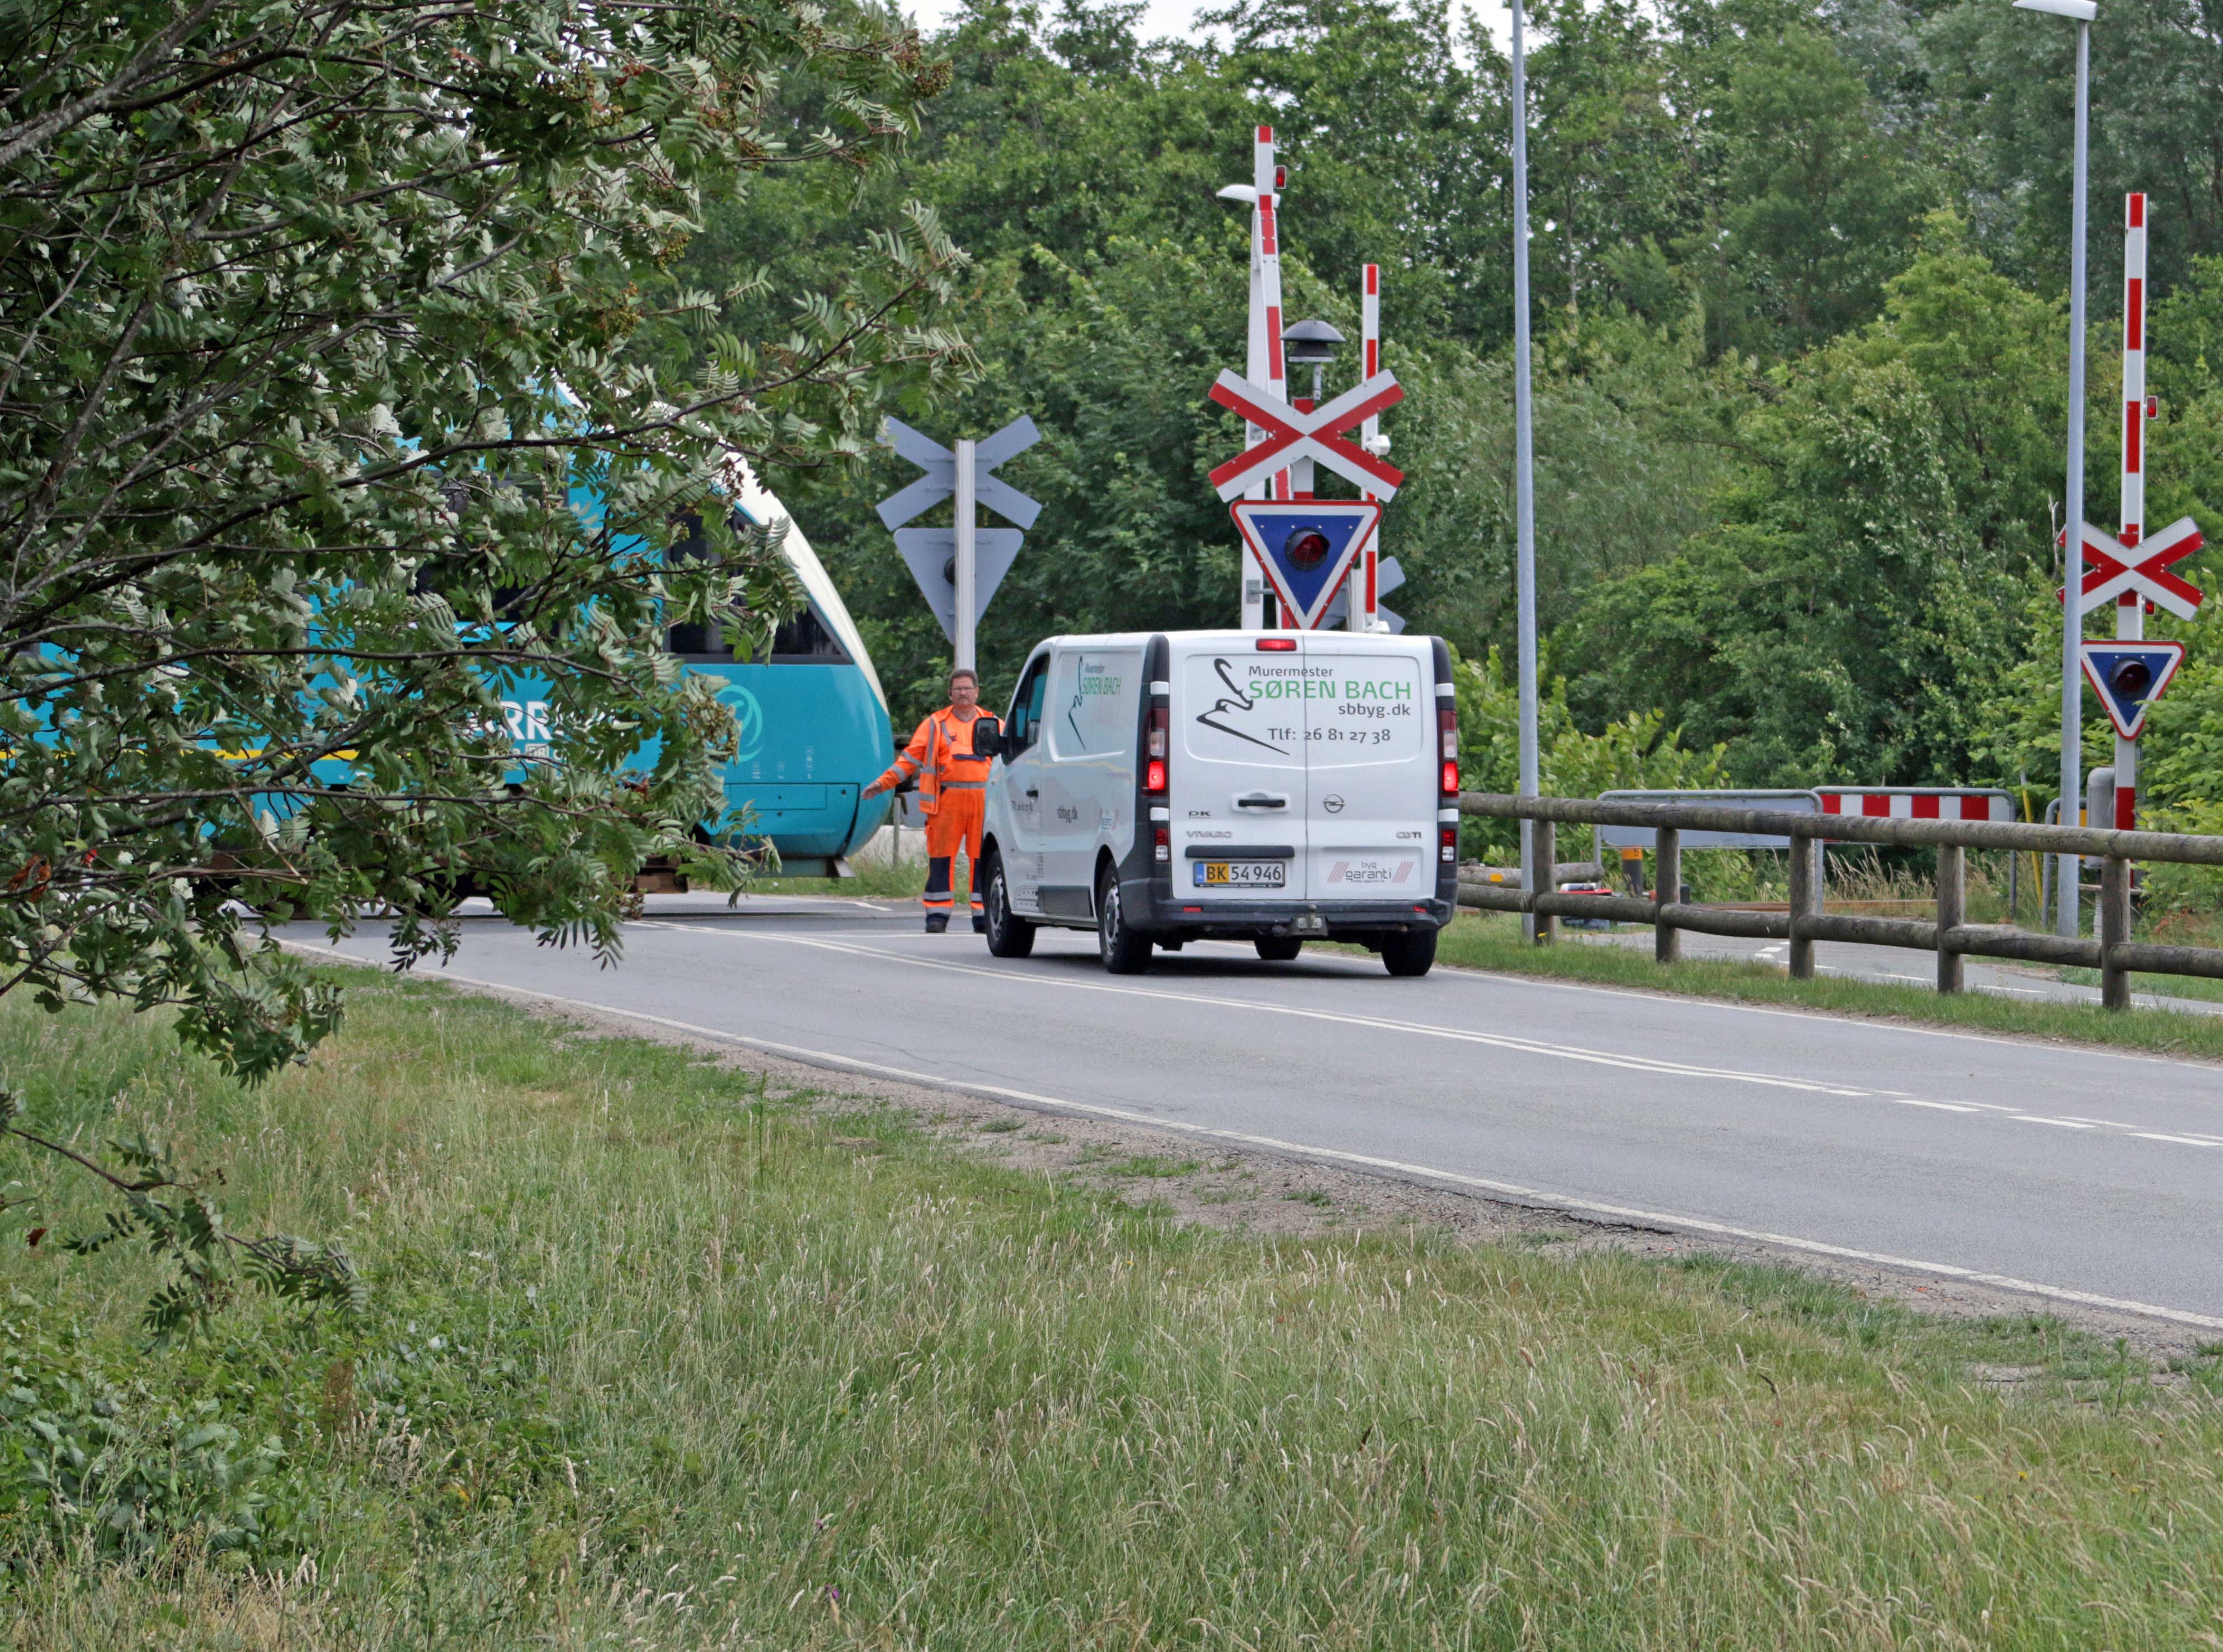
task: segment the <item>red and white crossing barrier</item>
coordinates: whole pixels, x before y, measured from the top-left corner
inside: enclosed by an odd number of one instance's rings
[[[1839,789],[1817,788],[1822,813],[1899,818],[2012,822],[2019,816],[2014,795],[2003,790],[1962,788]]]

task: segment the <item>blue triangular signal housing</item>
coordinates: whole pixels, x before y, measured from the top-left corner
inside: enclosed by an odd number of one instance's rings
[[[2136,740],[2142,732],[2150,707],[2164,693],[2183,658],[2184,644],[2172,641],[2139,640],[2112,641],[2088,640],[2082,643],[2082,666],[2088,682],[2096,692],[2118,735],[2125,740]],[[2120,681],[2125,665],[2144,666],[2144,683]]]
[[[1333,596],[1378,525],[1383,507],[1379,501],[1237,501],[1230,508],[1242,537],[1258,557],[1283,603],[1296,614],[1300,628],[1317,628]]]

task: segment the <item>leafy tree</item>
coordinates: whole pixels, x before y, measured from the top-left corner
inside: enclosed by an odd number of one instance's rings
[[[1605,587],[1574,623],[1571,653],[1594,663],[1570,690],[1578,707],[1672,707],[1694,740],[1727,744],[1729,769],[1740,782],[1808,785],[1827,780],[1947,781],[1958,778],[1974,734],[1967,688],[1993,678],[2006,662],[2000,623],[2006,595],[1959,514],[1940,457],[1926,438],[1936,414],[1905,363],[1870,366],[1841,346],[1785,375],[1779,399],[1744,420],[1744,441],[1771,461],[1726,501],[1727,520],[1672,560]]]
[[[1955,494],[1956,510],[1990,561],[2009,573],[2053,566],[2056,554],[2050,544],[2065,424],[2066,325],[2062,306],[2044,301],[1999,274],[1972,244],[1959,218],[1942,210],[1924,219],[1918,257],[1885,286],[1884,314],[1842,347],[1870,366],[1903,363],[1918,382],[1937,420],[1932,437]],[[2113,457],[2104,457],[2087,472],[2096,481],[2113,473]],[[2094,419],[2112,452],[2114,426],[2103,418]],[[2107,356],[2094,343],[2093,359],[2103,364]]]
[[[670,329],[715,315],[715,296],[668,279],[711,197],[734,198],[766,170],[868,168],[902,137],[947,74],[904,28],[778,0],[492,0],[478,4],[48,0],[0,11],[0,992],[179,1006],[182,1034],[250,1079],[298,1055],[337,1022],[337,996],[253,934],[259,924],[388,905],[402,959],[438,948],[458,888],[477,883],[516,921],[614,953],[620,904],[645,855],[681,854],[715,882],[739,869],[693,839],[721,806],[714,760],[732,741],[730,719],[658,650],[665,624],[726,608],[759,634],[793,598],[764,537],[737,539],[709,512],[710,555],[672,568],[658,553],[674,514],[710,498],[736,454],[776,473],[853,462],[870,440],[882,399],[960,368],[960,345],[934,324],[960,260],[923,209],[857,249],[841,275],[787,293],[782,325],[710,338],[690,372],[673,370]],[[500,724],[502,684],[522,672],[550,683],[551,757],[520,779]],[[776,99],[790,69],[824,89],[810,128],[786,125]],[[632,776],[620,765],[646,741],[654,760]]]
[[[1724,164],[1723,197],[1709,231],[1686,241],[1684,249],[1703,270],[1719,346],[1748,349],[1762,341],[1787,354],[1820,343],[1876,312],[1884,281],[1907,262],[1912,224],[1928,202],[1928,186],[1899,140],[1882,129],[1861,79],[1825,32],[1794,25],[1748,38],[1726,51],[1718,112]]]
[[[1959,0],[1922,22],[1920,35],[1937,98],[1932,148],[1953,154],[1973,221],[1986,226],[1985,243],[2013,276],[2048,292],[2066,288],[2071,199],[2075,31],[2069,24],[1978,0]],[[2184,278],[2195,257],[2223,252],[2223,133],[2213,114],[2223,92],[2223,49],[2210,9],[2192,0],[2112,0],[2091,37],[2090,202],[2095,287],[2102,286],[2122,194],[2141,189],[2153,197],[2157,222],[2168,229],[2150,240],[2150,273],[2163,289]]]

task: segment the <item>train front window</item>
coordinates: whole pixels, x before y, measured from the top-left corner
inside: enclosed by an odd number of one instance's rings
[[[668,646],[671,653],[693,662],[731,665],[734,663],[843,665],[851,663],[851,655],[815,608],[806,607],[776,628],[769,651],[736,661],[734,651],[737,638],[722,626],[684,624],[668,628]]]
[[[807,606],[776,629],[770,653],[770,663],[848,664],[849,654],[815,608]]]

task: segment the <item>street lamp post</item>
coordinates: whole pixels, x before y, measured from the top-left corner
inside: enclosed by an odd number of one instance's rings
[[[2014,0],[2015,7],[2070,18],[2076,24],[2071,244],[2069,369],[2062,600],[2060,804],[2064,824],[2082,796],[2081,760],[2082,571],[2084,502],[2085,370],[2090,25],[2097,14],[2094,0]],[[2057,870],[2056,930],[2066,936],[2080,931],[2080,858],[2072,854],[2060,857]]]
[[[1513,111],[1515,372],[1516,466],[1516,608],[1518,698],[1518,793],[1526,798],[1540,794],[1531,366],[1524,18],[1522,0],[1513,0],[1510,95]],[[1534,822],[1521,823],[1521,888],[1531,892],[1539,887]],[[1533,942],[1550,939],[1551,922],[1532,912],[1523,915],[1524,936]]]

